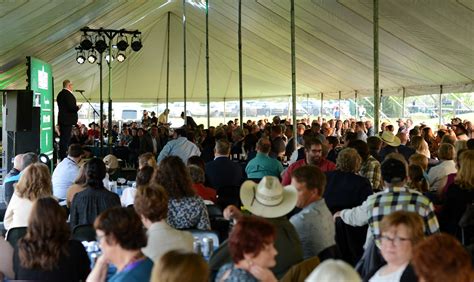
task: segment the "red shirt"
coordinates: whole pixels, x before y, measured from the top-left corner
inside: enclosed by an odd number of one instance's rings
[[[296,162],[289,166],[287,170],[284,173],[282,179],[282,185],[286,186],[291,184],[291,175],[294,170],[304,165],[307,165],[306,160],[305,158]],[[336,169],[336,165],[332,162],[328,160],[324,159],[323,158],[318,166],[323,172],[325,172],[332,171]]]
[[[215,203],[216,203],[216,192],[214,189],[204,186],[204,184],[200,183],[194,183],[193,186],[193,188],[196,192],[202,199],[211,201]]]

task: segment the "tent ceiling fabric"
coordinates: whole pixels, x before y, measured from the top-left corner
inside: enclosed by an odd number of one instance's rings
[[[166,93],[167,12],[171,12],[170,37],[170,101],[183,101],[183,53],[182,0],[126,1],[70,1],[18,0],[0,2],[0,33],[2,40],[0,47],[0,89],[25,88],[25,56],[34,56],[52,64],[55,81],[55,93],[60,92],[62,79],[71,79],[76,89],[84,89],[93,102],[99,99],[99,69],[97,64],[76,64],[74,47],[78,45],[81,34],[78,30],[83,27],[140,30],[144,33],[142,51],[129,53],[124,63],[113,63],[112,78],[112,101],[127,101],[165,102]],[[401,95],[403,86],[407,96],[438,93],[441,84],[446,92],[474,92],[474,0],[379,0],[380,87],[385,95]],[[360,96],[373,96],[372,4],[372,0],[298,0],[295,7],[296,21],[296,60],[297,95],[308,94],[318,97],[323,91],[325,99],[336,99],[340,90],[343,98],[353,98],[356,90]],[[289,1],[277,0],[243,0],[242,4],[243,98],[267,98],[291,95],[290,16]],[[238,0],[209,0],[210,88],[212,100],[239,99],[238,73],[237,23],[238,19]],[[187,35],[187,96],[190,101],[206,101],[205,55],[205,0],[188,0],[186,7]],[[104,64],[104,101],[107,97],[108,69]]]

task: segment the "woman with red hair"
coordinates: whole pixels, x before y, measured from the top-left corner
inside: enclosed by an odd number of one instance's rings
[[[275,237],[275,228],[268,222],[262,218],[254,216],[245,216],[237,222],[229,238],[229,249],[234,262],[222,266],[217,275],[216,281],[259,281],[272,282],[277,280],[270,269],[276,265],[275,256],[278,254],[273,245]]]

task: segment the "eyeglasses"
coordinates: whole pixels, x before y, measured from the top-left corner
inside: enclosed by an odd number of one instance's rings
[[[379,235],[379,239],[382,244],[388,244],[389,242],[395,245],[395,246],[399,246],[403,243],[401,242],[410,241],[412,240],[410,238],[406,238],[400,237],[397,236],[393,238],[386,236],[381,235],[380,237]]]

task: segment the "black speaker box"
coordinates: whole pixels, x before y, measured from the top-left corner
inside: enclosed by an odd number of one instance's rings
[[[3,90],[3,104],[4,116],[5,120],[4,123],[6,131],[18,132],[31,131],[32,127],[33,91],[27,90]]]

